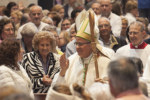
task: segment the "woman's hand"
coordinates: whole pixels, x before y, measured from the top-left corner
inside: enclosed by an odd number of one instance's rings
[[[94,80],[95,82],[106,83],[105,81],[100,78],[97,78]]]
[[[42,80],[44,85],[51,85],[52,81],[52,79],[50,79],[48,75],[44,75]]]
[[[66,59],[65,54],[65,52],[60,58],[60,64],[61,68],[60,75],[61,76],[63,77],[65,74],[69,66],[69,61],[70,60]]]

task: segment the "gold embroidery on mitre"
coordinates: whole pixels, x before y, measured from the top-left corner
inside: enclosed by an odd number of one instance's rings
[[[88,23],[89,25],[89,20],[90,19],[86,18],[83,23],[79,30],[80,31],[78,31],[76,36],[79,37],[80,37],[89,41],[91,41],[91,37],[90,33],[86,33],[85,31],[87,27]]]

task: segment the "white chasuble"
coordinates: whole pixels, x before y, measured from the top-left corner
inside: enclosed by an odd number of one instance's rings
[[[76,52],[75,54],[69,57],[69,61],[70,65],[65,75],[65,79],[66,83],[70,83],[68,84],[74,83],[78,83],[78,84],[83,86],[83,82],[82,79],[83,81],[84,68],[83,63],[80,57]],[[97,59],[98,63],[99,77],[99,78],[104,79],[102,80],[107,81],[108,77],[107,76],[107,67],[110,61],[111,60],[106,57],[102,56],[101,56]],[[85,87],[90,87],[94,82],[95,77],[96,79],[95,65],[94,61],[94,57],[92,57],[91,60],[88,65],[86,76]],[[89,59],[90,61],[90,58]]]

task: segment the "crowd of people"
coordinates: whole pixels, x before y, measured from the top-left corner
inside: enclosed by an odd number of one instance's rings
[[[0,100],[35,100],[34,96],[36,93],[41,94],[45,92],[46,96],[45,100],[135,100],[150,100],[150,23],[150,0],[67,0],[55,0],[56,4],[50,9],[43,9],[39,5],[31,4],[27,7],[20,3],[10,2],[5,6],[0,6],[0,92]]]

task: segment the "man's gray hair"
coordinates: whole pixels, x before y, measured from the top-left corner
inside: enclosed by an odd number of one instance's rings
[[[108,66],[108,76],[111,82],[112,86],[116,91],[117,93],[121,93],[128,90],[137,88],[139,86],[138,81],[138,76],[136,67],[135,63],[130,59],[132,58],[127,58],[123,57],[125,58],[120,58],[116,60],[110,62],[110,64]]]
[[[21,32],[21,35],[32,35],[30,34],[35,35],[38,31],[38,30],[36,26],[32,23],[27,23],[23,28]]]
[[[131,25],[135,26],[139,26],[141,28],[141,32],[145,31],[145,27],[144,27],[143,23],[142,23],[138,21],[135,21],[131,23],[130,26],[133,26]]]

